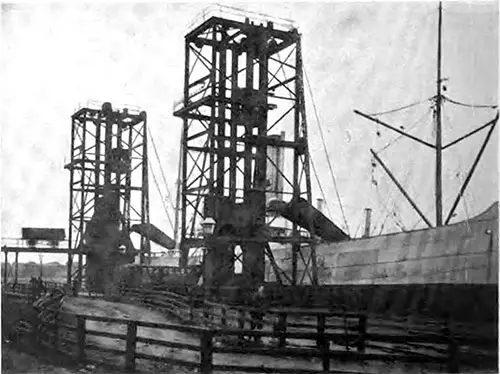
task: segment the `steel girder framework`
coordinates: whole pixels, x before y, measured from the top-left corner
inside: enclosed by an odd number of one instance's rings
[[[301,197],[311,203],[311,189],[307,129],[303,84],[303,74],[300,33],[294,28],[277,28],[271,23],[256,25],[247,18],[242,22],[216,17],[212,17],[185,35],[185,61],[183,106],[175,111],[175,115],[183,119],[182,153],[181,250],[180,267],[186,266],[189,249],[200,245],[197,230],[204,218],[203,209],[204,199],[209,196],[221,196],[235,203],[247,201],[252,191],[265,191],[258,203],[262,205],[272,197],[288,200]],[[283,274],[292,285],[301,282],[297,275],[298,260],[301,259],[312,283],[317,283],[316,258],[313,245],[306,251],[301,250],[306,242],[310,242],[307,233],[302,231],[294,224],[288,235],[274,235],[266,240],[266,253],[275,269],[276,264],[272,258],[268,243],[288,243],[292,252],[291,277]],[[276,153],[276,148],[285,163],[271,156]],[[265,216],[265,206],[259,214]],[[282,181],[273,184],[273,179]]]
[[[94,216],[97,201],[102,198],[105,190],[111,190],[118,194],[118,207],[121,217],[121,229],[128,233],[131,225],[135,223],[149,223],[148,169],[147,146],[147,123],[146,112],[128,109],[114,110],[110,103],[104,103],[100,109],[82,108],[72,115],[71,144],[71,162],[65,166],[70,172],[69,243],[68,268],[67,272],[68,282],[71,282],[73,257],[75,252],[79,255],[77,278],[81,283],[83,275],[83,255],[88,251],[82,241],[87,225]],[[141,236],[140,249],[141,264],[144,259],[144,254],[149,248],[149,239]]]

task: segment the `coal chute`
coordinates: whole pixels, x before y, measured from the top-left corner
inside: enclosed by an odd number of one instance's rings
[[[328,242],[336,242],[350,239],[350,237],[317,209],[304,199],[301,198],[290,201],[289,203],[279,200],[273,200],[268,203],[267,211],[277,214],[281,216],[302,228],[308,230],[311,234],[315,235]]]
[[[142,223],[140,224],[136,224],[131,226],[130,231],[137,233],[143,236],[149,238],[153,242],[167,249],[175,249],[175,241],[151,223]]]

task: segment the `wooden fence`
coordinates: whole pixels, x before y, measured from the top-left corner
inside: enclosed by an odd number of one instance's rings
[[[390,360],[418,363],[437,363],[446,365],[449,372],[458,372],[459,363],[468,363],[464,356],[460,357],[459,345],[474,344],[490,346],[495,343],[483,339],[456,335],[446,325],[440,332],[386,333],[368,331],[367,317],[363,314],[328,311],[270,308],[261,329],[245,328],[246,323],[254,321],[248,314],[256,310],[252,308],[235,308],[222,304],[197,300],[166,291],[146,289],[130,289],[125,291],[125,300],[138,302],[176,316],[184,324],[169,324],[78,314],[61,313],[62,319],[44,329],[47,334],[47,344],[56,349],[60,349],[61,331],[69,332],[69,338],[64,338],[75,348],[71,351],[77,361],[84,361],[89,357],[89,351],[105,352],[125,357],[124,370],[135,371],[136,360],[140,359],[198,368],[202,374],[214,371],[264,372],[275,373],[314,373],[330,371],[330,361],[334,359],[364,361],[371,360]],[[274,357],[304,357],[321,359],[321,370],[264,367],[214,364],[214,354],[241,354]],[[199,361],[190,361],[163,355],[159,356],[137,351],[137,343],[145,343],[169,348],[180,349],[199,354]],[[150,328],[194,335],[199,343],[195,344],[154,339],[138,335],[138,328]],[[217,338],[240,338],[244,337],[272,339],[278,343],[271,346],[244,346],[219,344]],[[90,344],[88,340],[89,335],[122,340],[126,343],[124,350]],[[126,334],[87,329],[88,322],[104,322],[126,326]],[[13,294],[24,294],[27,298],[31,293],[30,285],[18,285],[3,290]],[[412,353],[411,348],[423,343],[434,345],[435,354]],[[310,341],[304,346],[291,346],[286,343],[292,340]],[[391,347],[386,345],[404,344],[411,350]],[[379,349],[386,353],[366,352]],[[332,345],[345,348],[332,350]],[[73,325],[66,322],[73,319]]]

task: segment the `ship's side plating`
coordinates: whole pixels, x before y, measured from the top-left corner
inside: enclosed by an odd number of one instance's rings
[[[295,303],[301,300],[322,300],[328,305],[343,304],[353,308],[368,309],[375,312],[390,312],[402,315],[411,313],[426,314],[436,317],[450,316],[459,320],[495,320],[498,309],[497,297],[498,283],[498,202],[476,217],[447,226],[318,245],[317,249],[318,261],[319,288],[285,289],[283,298],[285,303]]]

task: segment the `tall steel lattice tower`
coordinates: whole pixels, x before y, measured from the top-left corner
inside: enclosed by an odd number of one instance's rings
[[[239,20],[210,16],[185,36],[184,105],[173,114],[183,119],[181,202],[181,268],[187,264],[189,249],[198,246],[205,246],[207,250],[207,261],[212,262],[214,271],[220,274],[219,284],[231,277],[235,246],[241,246],[243,273],[253,281],[263,282],[265,255],[276,266],[269,243],[277,243],[288,246],[292,253],[292,271],[287,283],[296,284],[301,282],[297,275],[297,265],[299,258],[315,273],[315,251],[303,248],[310,238],[294,224],[283,234],[269,228],[270,217],[266,213],[266,204],[273,198],[291,201],[301,198],[311,203],[308,143],[303,86],[303,72],[300,33],[291,23],[272,22],[267,19],[261,24],[247,14]],[[207,217],[215,220],[215,230],[211,240],[200,241],[197,229]],[[314,284],[318,277],[309,274]],[[281,271],[281,278],[286,278],[285,272]],[[228,271],[225,278],[222,268]]]
[[[83,254],[87,255],[87,274],[90,270],[88,265],[93,262],[94,270],[102,273],[105,266],[115,266],[125,258],[119,254],[121,248],[121,255],[128,254],[126,262],[133,262],[136,253],[130,240],[129,233],[130,226],[135,223],[149,223],[148,173],[147,152],[147,135],[146,112],[130,109],[115,110],[110,103],[105,103],[98,109],[83,107],[72,115],[71,143],[71,162],[64,167],[70,170],[69,249],[77,252],[79,256],[77,277],[78,281],[82,282]],[[141,264],[149,247],[149,240],[141,236],[140,249]],[[70,254],[68,258],[68,283],[72,277],[71,270],[74,256]]]

